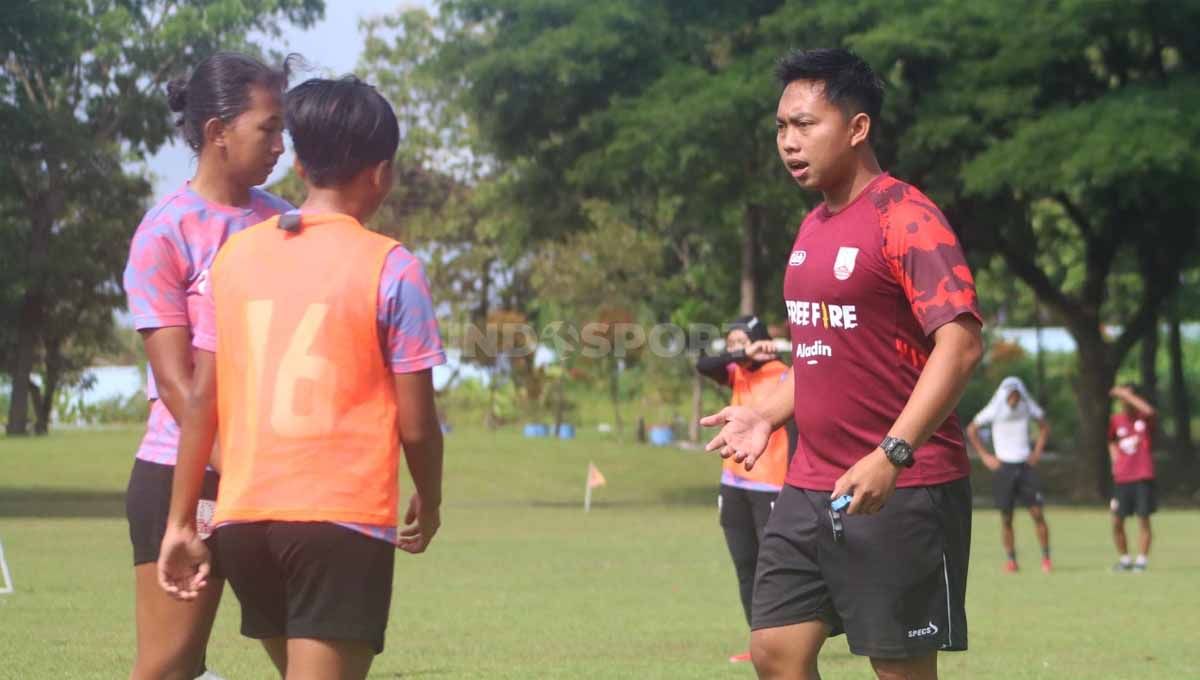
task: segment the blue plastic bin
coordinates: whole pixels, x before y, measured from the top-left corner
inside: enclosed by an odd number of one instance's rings
[[[649,429],[648,436],[650,444],[657,446],[669,446],[673,441],[673,434],[672,429],[668,426],[654,426]]]
[[[524,436],[528,438],[537,438],[549,436],[549,428],[547,425],[539,423],[527,423],[524,427]]]

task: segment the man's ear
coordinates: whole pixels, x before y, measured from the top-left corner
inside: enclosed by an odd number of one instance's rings
[[[869,138],[872,121],[868,114],[861,112],[856,114],[852,117],[850,122],[851,134],[850,143],[852,147],[856,147],[866,142]]]
[[[227,127],[223,121],[216,117],[212,117],[205,122],[202,128],[203,139],[205,144],[211,144],[221,149],[225,149],[227,145],[226,133]]]
[[[308,179],[306,170],[303,166],[298,157],[294,157],[292,167],[294,171],[300,179],[303,182],[307,183]]]
[[[378,163],[374,168],[371,174],[372,182],[375,189],[382,191],[387,191],[390,187],[392,179],[392,172],[393,160],[386,160]]]

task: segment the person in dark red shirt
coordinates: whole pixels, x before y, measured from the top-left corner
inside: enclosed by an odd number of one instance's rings
[[[702,425],[723,427],[707,447],[752,469],[773,429],[793,417],[798,429],[797,449],[762,539],[752,607],[752,657],[760,679],[818,679],[817,658],[827,636],[846,633],[851,652],[869,657],[879,678],[936,679],[938,650],[966,650],[967,635],[964,605],[971,522],[969,470],[961,426],[953,411],[982,353],[981,325],[973,279],[956,236],[935,204],[918,190],[880,170],[871,142],[883,99],[882,83],[865,62],[845,49],[794,51],[780,62],[777,73],[784,87],[777,109],[777,144],[782,161],[801,188],[820,192],[825,200],[803,220],[785,266],[784,292],[793,346],[793,370],[779,388],[752,407],[732,406],[702,420]],[[840,512],[830,501],[852,494],[850,506]]]
[[[1157,504],[1154,484],[1155,476],[1152,448],[1152,440],[1157,414],[1156,409],[1146,400],[1139,395],[1136,386],[1129,384],[1112,388],[1110,395],[1122,403],[1122,411],[1111,416],[1108,434],[1110,456],[1115,487],[1111,507],[1113,514],[1113,538],[1120,557],[1113,571],[1146,571],[1152,536],[1150,516],[1156,510]],[[1130,558],[1124,526],[1125,519],[1134,514],[1138,515],[1140,530],[1140,551],[1135,561]]]

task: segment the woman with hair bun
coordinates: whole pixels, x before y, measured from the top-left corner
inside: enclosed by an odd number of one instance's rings
[[[168,105],[175,114],[182,137],[199,158],[193,178],[163,198],[145,214],[134,235],[123,280],[134,324],[142,336],[150,366],[147,389],[151,407],[146,432],[137,451],[125,499],[134,560],[137,649],[131,679],[159,680],[216,677],[205,670],[205,650],[224,584],[218,577],[197,601],[183,604],[167,596],[157,585],[156,564],[166,524],[180,433],[178,422],[192,389],[192,330],[197,314],[196,300],[208,287],[208,270],[219,247],[231,235],[292,208],[287,202],[255,187],[265,182],[283,151],[283,98],[287,83],[287,67],[275,69],[243,54],[220,52],[205,58],[188,77],[172,81],[167,88]],[[197,508],[198,529],[206,535],[218,484],[218,473],[210,468],[206,473],[203,496]]]

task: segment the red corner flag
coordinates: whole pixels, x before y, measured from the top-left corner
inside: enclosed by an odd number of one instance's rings
[[[589,462],[585,491],[584,508],[585,512],[590,511],[592,489],[607,484],[603,475],[593,463]]]
[[[587,484],[589,488],[593,488],[606,485],[606,481],[604,476],[594,464],[589,462],[588,475],[588,479]]]

